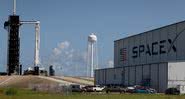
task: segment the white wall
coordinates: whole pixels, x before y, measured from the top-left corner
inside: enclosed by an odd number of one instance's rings
[[[185,62],[172,62],[168,64],[168,87],[175,87],[177,85],[185,85]]]

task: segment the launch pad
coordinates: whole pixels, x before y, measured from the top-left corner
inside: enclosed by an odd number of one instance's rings
[[[39,58],[40,42],[40,21],[20,21],[20,19],[19,15],[16,15],[16,0],[12,0],[14,1],[13,6],[13,15],[10,15],[8,21],[6,21],[5,20],[4,27],[8,32],[8,43],[7,60],[7,74],[10,75],[21,75],[22,73],[22,65],[20,65],[20,38],[19,29],[21,25],[26,24],[34,24],[35,26],[35,42],[34,59],[34,67],[30,67],[33,68],[34,72],[33,74],[39,75],[39,72],[36,71],[39,71],[40,62]],[[35,69],[36,68],[38,69]],[[38,73],[35,73],[36,72]]]

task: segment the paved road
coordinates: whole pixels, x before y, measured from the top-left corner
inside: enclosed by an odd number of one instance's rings
[[[94,85],[94,81],[90,80],[92,81],[80,78],[73,77],[59,76],[55,76],[53,77],[52,78],[61,80],[74,83],[82,85]]]

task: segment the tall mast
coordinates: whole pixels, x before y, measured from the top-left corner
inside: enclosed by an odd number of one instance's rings
[[[16,0],[13,0],[13,15],[16,15]]]

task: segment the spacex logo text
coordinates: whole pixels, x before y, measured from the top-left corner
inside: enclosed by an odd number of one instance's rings
[[[132,49],[132,53],[133,53],[132,57],[135,58],[139,57],[142,55],[140,54],[145,54],[150,56],[155,55],[164,54],[170,52],[172,49],[174,53],[175,52],[177,51],[177,50],[171,39],[167,39],[169,40],[163,40],[156,42],[151,43],[151,45],[148,44],[144,45],[134,46]],[[167,42],[170,46],[170,47],[168,50],[167,47],[165,49],[165,45],[168,45],[166,44]]]

